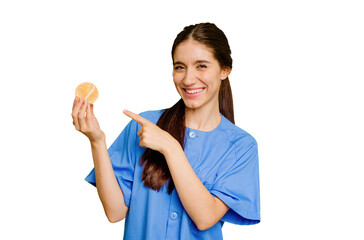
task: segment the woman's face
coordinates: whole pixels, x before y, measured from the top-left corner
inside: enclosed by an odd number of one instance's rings
[[[174,64],[173,77],[174,83],[178,92],[184,101],[186,108],[193,109],[198,109],[205,108],[210,109],[218,108],[218,97],[221,81],[227,78],[230,72],[230,68],[221,68],[218,61],[215,58],[211,49],[205,45],[191,39],[189,39],[180,43],[176,48],[174,53],[173,66]]]

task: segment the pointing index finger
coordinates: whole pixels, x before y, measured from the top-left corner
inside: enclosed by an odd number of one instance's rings
[[[146,119],[137,114],[134,113],[128,110],[125,110],[124,108],[123,113],[134,120],[138,123],[143,126],[144,125],[148,123],[149,121]]]

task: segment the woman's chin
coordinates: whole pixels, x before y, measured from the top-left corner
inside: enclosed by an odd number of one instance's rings
[[[195,101],[191,101],[187,100],[186,102],[184,99],[185,106],[186,108],[191,109],[197,109],[201,107],[201,104],[199,102]]]

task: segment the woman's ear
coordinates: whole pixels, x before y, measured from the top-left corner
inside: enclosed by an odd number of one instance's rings
[[[221,71],[221,80],[223,80],[227,79],[231,71],[231,68],[226,66],[227,67],[223,67]]]

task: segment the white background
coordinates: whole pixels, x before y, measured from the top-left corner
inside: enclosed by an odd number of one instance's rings
[[[124,221],[114,224],[107,222],[95,188],[83,180],[93,166],[89,142],[85,136],[73,128],[71,112],[75,88],[80,82],[91,81],[98,87],[100,95],[95,105],[95,113],[106,136],[109,147],[129,120],[121,111],[125,108],[137,112],[171,107],[179,98],[172,82],[171,46],[176,35],[187,25],[208,21],[214,23],[225,32],[229,40],[234,61],[230,79],[233,90],[236,124],[255,137],[259,145],[262,222],[253,226],[240,226],[226,223],[223,228],[224,239],[363,239],[363,197],[364,96],[362,83],[364,79],[364,9],[361,1],[227,1],[56,1],[9,1],[0,2],[0,72],[1,136],[0,197],[1,239],[122,239]]]

